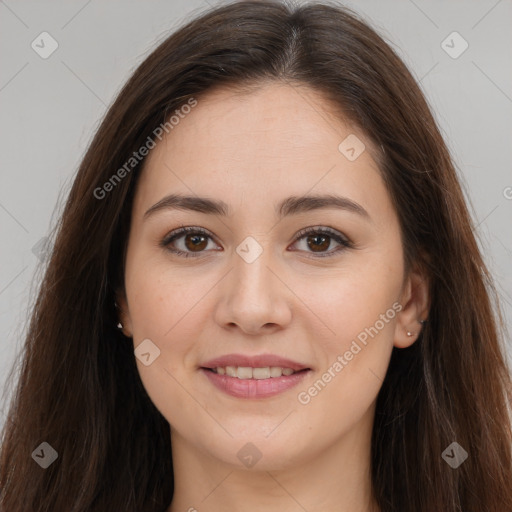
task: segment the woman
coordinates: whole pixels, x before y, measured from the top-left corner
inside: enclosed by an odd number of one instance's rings
[[[292,8],[277,2],[248,1],[212,9],[171,35],[140,65],[109,110],[80,166],[56,234],[52,256],[34,309],[26,342],[24,363],[2,440],[0,480],[2,510],[145,511],[240,510],[512,512],[511,380],[504,356],[499,311],[492,282],[476,243],[471,222],[450,156],[422,93],[403,63],[379,36],[350,10],[325,3]]]

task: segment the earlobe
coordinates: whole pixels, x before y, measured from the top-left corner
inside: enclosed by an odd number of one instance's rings
[[[115,307],[117,314],[118,320],[117,327],[126,337],[130,338],[133,336],[130,316],[128,311],[126,299],[122,293],[118,293],[116,296]]]
[[[397,316],[397,321],[395,329],[394,346],[398,348],[406,348],[412,345],[418,338],[428,315],[430,305],[429,288],[429,283],[428,279],[424,273],[417,271],[411,271],[405,284],[400,303],[404,306]]]

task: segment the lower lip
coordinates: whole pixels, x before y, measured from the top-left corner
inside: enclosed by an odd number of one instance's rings
[[[253,398],[255,399],[271,397],[283,392],[295,386],[302,381],[307,374],[309,374],[310,370],[298,372],[291,375],[265,379],[241,379],[224,375],[220,375],[210,370],[201,367],[201,371],[205,374],[212,384],[222,391],[231,396],[239,398]]]

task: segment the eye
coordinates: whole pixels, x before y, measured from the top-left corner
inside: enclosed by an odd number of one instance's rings
[[[353,244],[346,238],[338,232],[330,228],[322,227],[314,227],[301,230],[297,235],[296,243],[305,240],[307,248],[312,250],[303,249],[307,252],[312,252],[319,257],[328,257],[340,252],[348,248],[352,248]],[[180,256],[187,257],[196,257],[195,252],[198,256],[207,249],[209,240],[213,240],[212,236],[207,230],[197,227],[183,227],[170,233],[163,239],[160,245],[169,251]],[[339,247],[328,252],[324,251],[329,248],[333,240]],[[181,242],[176,245],[175,242]]]
[[[208,239],[212,238],[209,232],[202,228],[194,227],[183,227],[168,234],[161,243],[162,246],[171,252],[183,257],[194,257],[194,253],[202,253],[208,244]],[[181,248],[172,247],[172,243],[177,240],[183,242]]]
[[[305,239],[306,246],[319,257],[328,257],[341,252],[348,248],[353,248],[353,244],[345,237],[338,232],[330,228],[324,227],[313,227],[311,228],[306,228],[297,234],[298,238],[297,243]],[[323,251],[329,248],[333,240],[338,244],[338,248],[328,252]]]

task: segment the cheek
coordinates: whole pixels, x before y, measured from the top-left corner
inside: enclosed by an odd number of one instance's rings
[[[399,258],[396,267],[392,268],[383,258],[340,273],[332,278],[309,288],[308,306],[317,313],[329,330],[316,339],[317,349],[321,355],[322,367],[319,372],[319,381],[315,388],[307,391],[303,402],[310,400],[328,407],[328,403],[342,404],[346,411],[364,411],[375,398],[384,379],[392,352],[397,314],[403,307],[398,301],[402,284],[402,269]],[[337,411],[328,411],[326,415],[336,415]]]
[[[147,366],[140,359],[136,358],[137,368],[143,385],[155,406],[171,424],[179,423],[180,417],[192,417],[198,413],[197,403],[190,399],[189,393],[195,393],[189,381],[189,372],[194,363],[194,341],[202,330],[201,319],[205,314],[204,303],[199,299],[207,293],[208,288],[203,289],[203,280],[196,277],[198,287],[191,286],[190,279],[181,273],[154,265],[145,266],[141,265],[132,267],[138,272],[130,272],[128,265],[126,284],[130,305],[130,313],[133,329],[133,342],[135,351],[144,340],[149,339],[159,350],[158,356]]]
[[[337,337],[345,343],[349,340],[358,339],[364,343],[366,334],[370,332],[375,336],[383,338],[389,337],[392,332],[395,321],[399,288],[397,283],[376,280],[359,275],[344,283],[343,289],[337,292],[337,296],[326,306],[330,308],[330,315],[333,320],[333,328]]]
[[[398,301],[402,284],[401,266],[391,269],[382,262],[365,262],[337,272],[310,280],[297,280],[294,286],[298,296],[307,298],[305,302],[321,321],[326,328],[323,336],[329,352],[342,350],[360,335],[361,342],[370,328],[375,335],[375,327],[383,338],[392,337],[395,319],[399,306]]]
[[[325,322],[336,333],[315,338],[316,352],[320,354],[321,364],[313,381],[297,390],[297,400],[303,410],[305,420],[312,429],[322,429],[326,437],[338,435],[340,431],[347,431],[365,416],[376,399],[386,374],[392,350],[397,311],[401,307],[396,301],[398,286],[373,280],[368,281],[355,275],[340,280],[329,296],[329,300],[314,302]]]
[[[173,331],[186,315],[194,315],[193,307],[206,292],[210,281],[207,272],[195,271],[190,269],[186,270],[170,264],[162,258],[156,259],[153,255],[142,252],[134,254],[127,262],[126,275],[126,289],[129,300],[130,315],[134,329],[140,335],[145,336],[148,331],[161,338]]]
[[[165,262],[147,261],[138,265],[134,257],[132,266],[127,266],[127,273],[126,285],[135,347],[145,339],[150,339],[160,350],[159,358],[155,363],[176,375],[184,375],[195,366],[197,358],[197,344],[193,341],[198,339],[213,315],[204,308],[212,308],[208,293],[219,279],[217,274],[205,270],[176,268]],[[145,373],[145,367],[138,365],[141,372]]]

